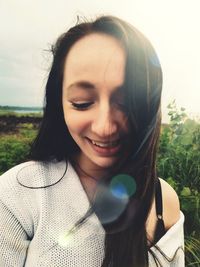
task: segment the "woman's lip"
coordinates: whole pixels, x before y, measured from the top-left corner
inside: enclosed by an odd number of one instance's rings
[[[89,141],[93,141],[97,143],[107,144],[108,143],[112,143],[117,142],[121,139],[110,140],[104,141],[106,140],[103,141],[91,139],[87,137],[86,137]]]
[[[103,147],[100,147],[93,144],[91,139],[87,138],[86,138],[88,142],[94,151],[103,156],[114,156],[118,151],[119,153],[119,151],[121,147],[121,143],[118,143],[118,145],[114,147],[108,147],[110,148],[106,147],[107,148]]]

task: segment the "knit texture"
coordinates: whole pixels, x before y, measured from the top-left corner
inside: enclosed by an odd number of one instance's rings
[[[89,207],[89,200],[75,171],[70,163],[62,162],[37,162],[31,161],[19,165],[11,169],[0,177],[0,267],[51,267],[100,267],[102,263],[104,255],[104,246],[105,232],[95,213],[80,227],[71,232],[70,231],[81,217],[85,215]],[[170,264],[156,248],[152,248],[153,253],[157,255],[164,267],[184,267],[184,254],[182,249],[178,249],[178,247],[183,247],[183,227],[184,217],[181,212],[181,217],[177,223],[161,238],[157,244],[168,258],[173,260]],[[150,267],[156,266],[152,256],[149,254]]]

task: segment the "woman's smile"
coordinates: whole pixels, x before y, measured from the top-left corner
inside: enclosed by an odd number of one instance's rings
[[[114,156],[120,151],[121,145],[120,140],[114,141],[109,141],[101,142],[92,140],[88,138],[86,138],[86,139],[94,151],[98,154],[105,157]]]

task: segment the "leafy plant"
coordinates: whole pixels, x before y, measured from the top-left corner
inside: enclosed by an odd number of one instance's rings
[[[200,255],[199,257],[200,251],[199,253],[200,245],[200,240],[190,236],[186,236],[185,238],[185,242],[186,260],[186,266],[188,267],[190,266],[195,267],[199,267],[200,265]]]
[[[199,210],[200,194],[199,189],[200,191],[200,124],[196,121],[188,118],[183,107],[178,111],[174,100],[172,103],[168,105],[170,119],[170,123],[162,127],[158,158],[157,164],[159,176],[165,178],[170,185],[174,188],[179,196],[181,208],[185,215],[185,239],[186,261],[186,266],[200,266],[200,251],[199,247],[200,231],[200,215]]]

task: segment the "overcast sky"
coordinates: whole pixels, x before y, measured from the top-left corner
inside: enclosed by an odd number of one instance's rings
[[[0,0],[0,105],[41,106],[42,104],[44,88],[48,71],[51,61],[50,53],[46,52],[59,35],[75,24],[77,15],[89,18],[93,18],[97,15],[102,14],[109,14],[118,16],[133,24],[150,39],[158,54],[163,69],[164,79],[162,101],[163,99],[163,116],[166,117],[166,106],[172,99],[176,99],[177,105],[185,107],[188,113],[196,114],[200,114],[200,20],[200,0],[117,0],[73,0],[75,1],[61,0],[54,1],[48,0]]]

